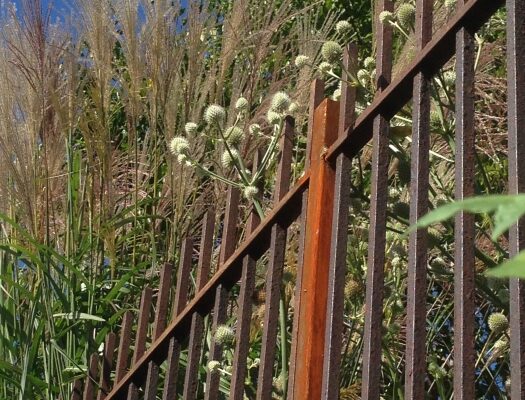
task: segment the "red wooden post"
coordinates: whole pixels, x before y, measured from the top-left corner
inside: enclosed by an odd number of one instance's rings
[[[333,211],[335,176],[335,168],[325,160],[324,155],[327,148],[337,139],[339,110],[338,103],[326,99],[317,108],[314,115],[312,140],[310,160],[310,181],[306,222],[306,235],[305,239],[302,278],[298,312],[297,347],[295,356],[294,385],[294,399],[319,399],[321,395],[324,339],[328,285],[328,269],[330,258],[331,236]]]

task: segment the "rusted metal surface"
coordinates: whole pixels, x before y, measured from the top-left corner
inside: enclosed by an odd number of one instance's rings
[[[300,300],[298,309],[299,319],[297,327],[297,349],[295,357],[294,398],[301,399],[319,399],[321,392],[322,376],[318,368],[323,365],[324,337],[323,333],[326,322],[327,284],[327,274],[330,255],[330,237],[332,224],[333,202],[335,178],[335,168],[324,159],[324,151],[337,138],[339,111],[338,104],[326,98],[316,110],[314,120],[310,162],[311,177],[306,219],[308,226],[306,230]]]
[[[125,374],[127,370],[129,351],[131,340],[131,333],[133,318],[133,314],[128,310],[124,315],[121,327],[120,333],[120,337],[117,360],[116,366],[115,379],[115,383],[118,383],[122,379]]]
[[[234,400],[244,400],[244,389],[249,348],[252,310],[252,298],[255,286],[256,271],[255,271],[257,260],[247,254],[242,263],[242,272],[240,280],[240,290],[237,303],[238,303],[235,346],[229,399]],[[252,233],[260,222],[260,218],[253,206],[246,224],[247,235]],[[258,169],[261,156],[257,151],[253,164],[252,174],[256,173]],[[264,191],[263,185],[259,185],[259,190]],[[259,201],[263,196],[259,195]]]
[[[153,334],[153,340],[157,339],[165,328],[168,309],[168,305],[171,286],[172,272],[172,264],[166,262],[161,271],[155,314]],[[159,374],[159,365],[154,360],[149,362],[144,392],[144,400],[152,400],[156,399]]]
[[[474,215],[462,211],[456,215],[455,224],[454,297],[454,399],[459,400],[473,399],[475,395],[474,379],[475,375],[475,322],[474,318],[475,306],[475,257],[474,253],[475,243],[475,236]],[[474,195],[475,140],[474,123],[474,70],[475,56],[474,31],[463,27],[457,34],[456,41],[456,143],[455,166],[455,200],[461,200]],[[458,7],[463,5],[465,1],[459,0]]]
[[[223,235],[221,245],[221,251],[219,261],[219,269],[234,251],[237,241],[237,226],[240,196],[239,189],[229,187],[228,191],[227,202],[227,208],[223,224]],[[215,333],[220,325],[224,324],[226,320],[226,311],[228,296],[228,292],[226,288],[223,284],[219,284],[215,291],[215,301],[213,311],[212,335],[209,352],[208,361],[222,361],[222,345],[215,340]],[[214,400],[218,398],[219,392],[220,374],[215,371],[208,370],[206,381],[205,400]]]
[[[144,354],[146,346],[147,332],[149,323],[152,298],[152,288],[146,287],[142,293],[141,302],[139,310],[139,316],[135,342],[135,349],[132,361],[132,366],[136,365],[141,356]],[[135,400],[139,397],[138,387],[135,382],[132,382],[128,388],[127,400]]]
[[[82,398],[82,383],[80,379],[76,379],[73,385],[71,397],[71,400],[81,400]]]
[[[508,142],[509,172],[509,190],[511,194],[525,193],[525,42],[525,2],[517,0],[507,0],[507,32],[508,108]],[[510,279],[510,328],[511,344],[510,349],[511,371],[511,399],[525,399],[525,282],[517,279]],[[513,256],[525,249],[525,219],[521,220],[509,230],[509,254]]]
[[[309,192],[307,188],[302,193],[302,201],[300,205],[300,215],[299,219],[300,223],[299,244],[297,262],[296,283],[294,299],[294,310],[299,310],[299,300],[301,296],[301,287],[304,253],[304,247],[306,231],[306,222],[307,207]],[[310,88],[309,113],[309,123],[307,135],[306,159],[305,164],[306,174],[309,175],[310,153],[312,139],[313,117],[316,109],[321,103],[324,97],[324,82],[318,79],[312,81]],[[298,324],[298,313],[294,311],[292,327],[292,336],[289,360],[289,372],[287,394],[287,399],[294,399],[294,394],[295,361],[297,350],[297,335],[296,335]]]
[[[426,283],[428,246],[426,229],[420,229],[410,233],[409,240],[407,286],[407,317],[405,381],[405,398],[410,399],[425,398],[426,363],[426,302],[421,300],[426,298],[427,282]],[[428,212],[430,131],[430,99],[431,79],[421,71],[414,79],[413,110],[412,115],[411,173],[410,196],[410,224],[414,224]],[[431,39],[433,0],[418,0],[416,4],[416,23],[415,32],[417,39],[417,50],[421,51]]]
[[[322,393],[322,399],[326,400],[338,398],[340,384],[339,380],[342,348],[343,329],[344,295],[348,233],[348,224],[350,193],[350,183],[349,179],[351,167],[351,160],[342,152],[336,159],[336,173],[334,195],[334,218],[331,237],[331,251],[328,278],[327,321],[326,325]],[[343,82],[341,86],[341,93],[338,130],[338,136],[344,135],[346,130],[353,124],[355,116],[355,108],[357,89]],[[343,59],[343,64],[348,72],[355,76],[358,69],[358,48],[354,45],[350,45],[345,48]],[[344,79],[351,80],[350,76],[344,75]]]
[[[193,248],[193,240],[190,238],[185,238],[182,244],[179,266],[177,276],[176,288],[174,302],[172,312],[172,318],[176,318],[178,314],[182,311],[188,300],[189,287]],[[176,397],[176,385],[178,377],[180,352],[181,352],[181,346],[178,340],[173,337],[170,341],[168,350],[166,375],[164,380],[163,395],[163,400],[168,400]],[[151,395],[155,398],[156,394],[154,389]]]
[[[116,342],[116,334],[112,332],[107,335],[105,342],[104,349],[104,355],[102,361],[102,366],[101,370],[99,386],[98,391],[97,400],[104,400],[106,396],[110,389],[111,371],[112,371],[114,354]]]
[[[385,115],[380,114],[375,117],[373,125],[373,144],[370,213],[370,226],[368,248],[367,275],[366,280],[364,341],[363,360],[363,375],[362,400],[378,400],[380,396],[381,380],[382,315],[383,311],[385,249],[386,235],[386,214],[388,194],[388,179],[389,151],[388,147],[389,121]],[[393,12],[393,2],[389,0],[379,0],[377,8],[377,56],[377,89],[381,93],[390,82],[392,66],[392,26],[385,24],[381,24],[378,19],[379,13],[384,10]]]
[[[281,296],[281,288],[287,237],[287,230],[276,222],[272,229],[270,245],[268,268],[266,273],[265,296],[265,310],[263,320],[263,329],[257,392],[256,399],[272,399],[273,368],[275,360],[276,344],[279,320],[279,303]],[[285,121],[285,127],[280,146],[280,159],[277,174],[274,196],[275,205],[282,199],[289,188],[290,183],[294,130],[294,121],[288,117]]]
[[[98,371],[98,354],[95,353],[90,356],[89,363],[88,375],[84,384],[83,400],[94,400],[95,391],[97,379]]]
[[[188,362],[186,370],[183,393],[184,400],[192,400],[196,399],[197,393],[199,364],[203,345],[204,323],[204,317],[195,311],[192,317],[188,350]],[[210,272],[214,232],[215,220],[215,213],[212,211],[208,211],[203,220],[203,224],[199,254],[199,259],[196,280],[196,292],[200,291],[208,281]]]

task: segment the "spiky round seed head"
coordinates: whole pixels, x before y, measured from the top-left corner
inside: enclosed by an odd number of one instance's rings
[[[271,105],[270,109],[276,112],[281,113],[282,113],[286,111],[290,105],[291,101],[290,97],[284,92],[280,91],[280,92],[275,93],[272,99]]]
[[[189,122],[185,124],[185,131],[187,134],[187,135],[191,136],[196,134],[198,129],[198,125],[196,123],[192,122]]]
[[[413,26],[415,20],[416,10],[413,5],[408,3],[404,3],[399,6],[396,13],[397,19],[402,27],[408,28]]]
[[[180,165],[192,166],[191,161],[188,155],[184,153],[182,153],[177,156],[177,160]]]
[[[503,337],[495,342],[494,345],[494,351],[498,353],[502,353],[507,351],[509,348],[509,343],[507,338],[505,337]]]
[[[357,73],[357,78],[360,83],[364,86],[366,85],[370,77],[369,73],[368,71],[364,69],[360,69]]]
[[[238,151],[234,149],[230,149],[230,151],[226,150],[223,153],[221,158],[221,162],[224,168],[230,168],[234,166],[235,164],[235,159],[239,157]]]
[[[288,108],[288,113],[292,115],[296,113],[299,109],[299,107],[298,103],[294,102],[290,103],[290,104]]]
[[[456,78],[456,72],[451,70],[447,71],[443,74],[443,76],[444,84],[448,87],[452,86],[455,84]]]
[[[507,317],[502,313],[493,313],[489,316],[488,321],[488,325],[491,331],[496,334],[500,333],[504,331],[508,328],[509,325]]]
[[[244,131],[240,128],[236,126],[234,126],[226,129],[225,134],[225,136],[227,143],[233,146],[238,146],[244,137]]]
[[[393,13],[389,11],[382,11],[379,15],[379,21],[383,24],[390,23],[395,21],[395,18]]]
[[[243,97],[239,97],[236,102],[235,104],[235,108],[239,111],[245,110],[248,106],[248,101],[247,99]]]
[[[213,360],[208,362],[207,367],[210,372],[216,372],[220,368],[221,364],[219,361]]]
[[[331,64],[327,62],[324,61],[320,63],[318,67],[319,71],[323,74],[328,74],[332,69],[333,68]]]
[[[219,325],[216,330],[215,335],[215,339],[217,343],[222,344],[229,344],[233,341],[235,337],[233,329],[225,325]]]
[[[177,136],[172,139],[170,143],[170,150],[172,154],[177,156],[180,154],[187,154],[190,148],[189,143],[187,139],[183,137]]]
[[[348,21],[345,20],[337,22],[336,27],[336,29],[337,33],[342,34],[348,33],[352,28],[351,24]]]
[[[342,89],[338,88],[334,91],[332,98],[333,97],[334,102],[335,101],[339,101],[341,96],[341,90]]]
[[[206,110],[205,111],[204,118],[206,122],[210,125],[216,124],[220,124],[225,120],[226,114],[224,108],[219,105],[215,104],[208,106]]]
[[[340,61],[342,56],[343,50],[341,46],[336,42],[332,41],[328,41],[323,44],[321,49],[321,53],[325,61],[330,62],[328,63],[334,64]]]
[[[270,124],[274,125],[278,125],[281,121],[282,115],[270,109],[267,114],[267,119]]]
[[[444,379],[447,375],[446,370],[440,366],[434,361],[429,364],[429,365],[428,369],[430,374],[437,380]]]
[[[352,279],[346,283],[344,291],[345,297],[349,299],[353,299],[359,295],[362,291],[362,286],[359,282]]]
[[[254,135],[258,135],[261,131],[261,128],[259,124],[253,124],[249,126],[249,130],[250,134]]]
[[[450,10],[455,8],[456,6],[456,1],[458,0],[445,0],[444,4],[446,8]]]
[[[284,377],[281,373],[279,376],[279,377],[274,378],[273,381],[273,387],[276,393],[280,395],[283,394],[284,385],[284,381],[285,381]]]
[[[375,67],[375,59],[372,57],[366,57],[364,61],[364,66],[366,69],[370,69]]]
[[[243,191],[243,194],[246,199],[250,201],[252,201],[259,192],[259,190],[256,186],[250,185],[251,186],[246,186]]]
[[[295,61],[294,62],[296,67],[300,69],[308,65],[310,61],[310,59],[308,56],[304,55],[298,55],[295,59]]]

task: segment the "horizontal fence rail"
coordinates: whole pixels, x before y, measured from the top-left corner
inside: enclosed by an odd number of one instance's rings
[[[178,266],[167,263],[161,269],[159,288],[144,288],[138,313],[125,312],[118,334],[108,333],[103,353],[90,355],[86,379],[74,383],[71,399],[82,399],[186,399],[273,399],[278,341],[290,363],[280,366],[283,399],[338,399],[343,345],[345,280],[351,198],[350,180],[353,159],[371,142],[370,222],[366,278],[360,390],[362,400],[378,400],[382,395],[383,308],[385,280],[390,128],[392,118],[410,101],[412,105],[409,223],[413,224],[429,210],[430,94],[433,76],[455,56],[456,73],[455,82],[455,199],[463,199],[474,195],[475,137],[475,58],[474,35],[505,3],[501,0],[458,0],[456,11],[442,28],[432,35],[433,1],[416,0],[415,59],[392,79],[393,27],[379,22],[379,13],[394,10],[394,0],[377,0],[376,5],[376,94],[371,104],[356,117],[357,88],[348,84],[349,76],[343,76],[340,102],[324,99],[324,83],[317,79],[311,85],[305,172],[290,189],[295,133],[293,118],[286,117],[281,139],[272,208],[262,220],[251,210],[243,225],[244,239],[239,242],[241,197],[237,188],[228,189],[226,211],[210,210],[202,219],[199,245],[190,238],[183,240]],[[475,228],[473,216],[461,212],[455,219],[453,378],[454,399],[475,399]],[[426,341],[427,290],[428,234],[424,228],[409,234],[406,303],[406,342],[404,348],[404,395],[406,399],[425,399],[427,366]],[[507,20],[509,192],[525,193],[525,1],[507,0]],[[511,390],[513,399],[525,398],[525,294],[523,282],[513,279],[510,285]],[[257,276],[262,268],[264,279],[264,307],[255,392],[246,393],[253,307]],[[295,225],[299,230],[297,250],[293,250],[297,261],[292,330],[287,343],[286,326],[280,325],[279,316],[282,311],[282,283],[286,268],[289,239]],[[225,389],[213,365],[224,358],[225,348],[217,336],[232,317],[235,323],[229,388]],[[520,222],[510,230],[510,255],[525,248],[524,221]],[[358,48],[351,44],[344,49],[343,64],[351,76],[358,71]],[[256,156],[252,167],[256,169],[259,160]]]

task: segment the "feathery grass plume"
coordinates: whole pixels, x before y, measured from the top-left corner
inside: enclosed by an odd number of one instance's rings
[[[321,49],[321,53],[325,61],[331,64],[335,64],[341,61],[342,57],[343,51],[342,47],[336,42],[332,41],[328,41],[323,44]]]

